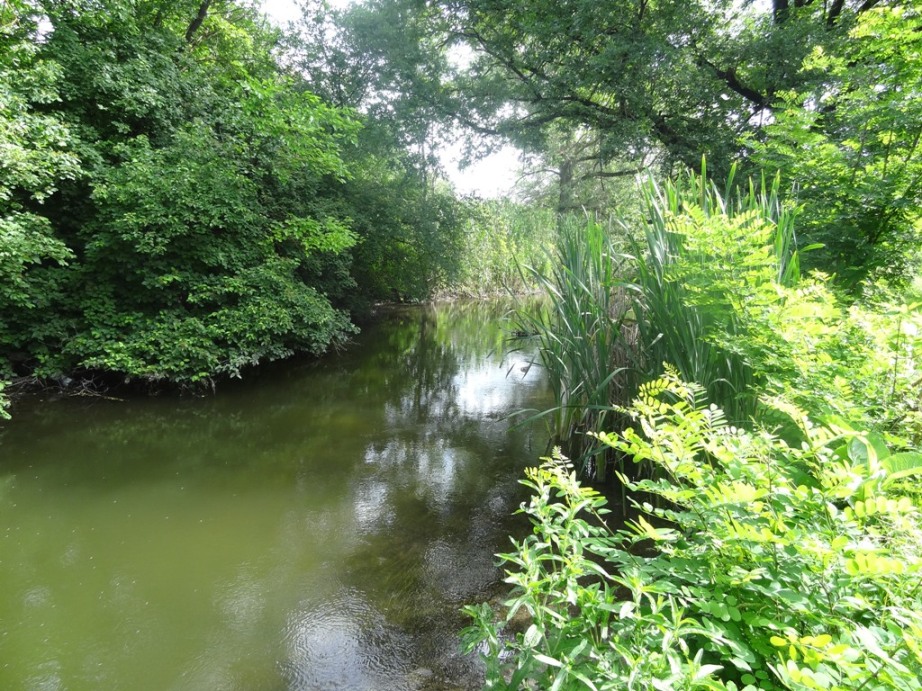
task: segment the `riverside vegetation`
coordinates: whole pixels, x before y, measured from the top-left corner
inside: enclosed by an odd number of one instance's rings
[[[488,688],[920,689],[919,445],[922,440],[920,240],[922,236],[922,16],[916,3],[894,0],[710,1],[374,0],[335,10],[320,0],[305,3],[300,21],[281,31],[246,0],[7,0],[0,8],[0,405],[10,378],[201,388],[262,362],[341,346],[372,302],[538,288],[548,295],[546,312],[521,310],[513,329],[535,337],[557,404],[532,414],[546,420],[559,452],[528,475],[534,532],[502,557],[512,589],[508,616],[529,615],[525,632],[509,634],[487,607],[472,607],[468,647],[486,652]],[[498,139],[518,145],[526,158],[518,203],[460,198],[440,176],[435,150],[460,129],[474,134],[466,155],[475,156]],[[634,517],[623,526],[606,518],[604,501],[586,482],[617,490]]]
[[[499,291],[506,280],[517,280],[513,257],[535,261],[548,225],[535,223],[543,212],[459,198],[437,174],[432,155],[420,156],[406,143],[423,137],[401,113],[374,111],[359,98],[338,97],[321,74],[309,78],[312,51],[328,45],[308,30],[286,32],[272,26],[252,3],[217,0],[86,2],[13,0],[0,5],[0,413],[8,379],[132,384],[202,389],[257,364],[301,352],[320,354],[342,345],[357,331],[353,323],[377,300],[423,300],[445,290],[475,294]],[[363,86],[369,101],[387,87],[385,75],[366,75]]]
[[[466,631],[469,648],[486,652],[488,688],[562,689],[922,689],[922,536],[917,478],[922,473],[919,350],[922,345],[920,304],[901,302],[897,293],[878,290],[859,302],[846,300],[830,277],[816,271],[801,275],[801,254],[814,248],[795,244],[795,216],[780,202],[778,181],[734,185],[733,171],[723,189],[694,173],[660,185],[650,180],[641,191],[647,223],[627,246],[593,221],[580,233],[564,232],[553,272],[537,273],[551,300],[550,313],[522,318],[534,330],[558,406],[545,412],[553,432],[578,467],[558,450],[526,475],[533,497],[523,508],[535,530],[501,557],[511,589],[507,619],[527,617],[526,631],[507,635],[489,604],[467,608],[475,623]],[[614,478],[634,517],[623,524],[607,520],[606,499],[579,481],[578,474],[599,484]]]
[[[468,648],[484,654],[488,689],[922,689],[922,581],[919,476],[922,472],[922,397],[918,182],[919,145],[920,15],[907,3],[865,3],[854,10],[842,43],[815,45],[802,58],[799,72],[807,81],[781,94],[770,123],[760,132],[743,134],[743,177],[731,159],[692,166],[696,171],[642,182],[636,207],[619,223],[591,218],[561,234],[553,270],[532,272],[552,301],[549,313],[519,317],[535,333],[558,406],[542,413],[559,448],[525,476],[532,498],[521,507],[534,529],[500,557],[510,589],[503,618],[489,605],[469,606]],[[844,4],[772,3],[776,25],[822,17],[832,29]],[[618,487],[627,518],[612,519],[606,497],[589,485]]]

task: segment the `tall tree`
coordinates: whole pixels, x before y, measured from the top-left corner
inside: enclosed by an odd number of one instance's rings
[[[612,175],[656,152],[695,170],[706,155],[711,173],[723,177],[731,163],[758,161],[780,166],[788,181],[799,184],[808,206],[804,238],[824,242],[828,249],[812,257],[832,270],[857,277],[870,274],[905,275],[915,238],[917,121],[918,9],[900,0],[774,0],[770,5],[726,0],[582,0],[513,2],[509,0],[446,0],[424,6],[432,32],[473,52],[468,67],[441,79],[441,106],[476,131],[504,134],[530,151],[551,155],[562,131],[579,140],[588,132],[597,143],[599,174]],[[554,163],[560,182],[558,207],[578,206],[587,200],[572,196],[572,161],[563,157]],[[386,0],[412,7],[413,0]],[[890,17],[894,25],[884,26],[882,17]],[[753,160],[753,150],[767,151]]]
[[[319,192],[349,175],[341,156],[357,133],[354,119],[303,89],[280,70],[271,51],[280,36],[250,4],[228,0],[75,0],[46,0],[32,10],[48,27],[27,37],[37,60],[54,66],[58,75],[56,100],[26,96],[28,106],[72,133],[71,149],[82,160],[83,176],[58,174],[54,193],[30,203],[70,263],[43,262],[32,271],[43,282],[49,318],[38,326],[21,309],[14,312],[15,338],[4,343],[6,356],[19,360],[22,370],[50,374],[77,368],[113,371],[136,378],[195,382],[220,374],[236,374],[246,365],[298,351],[321,352],[351,332],[348,315],[333,303],[350,282],[341,265],[355,237],[343,218],[329,213]]]
[[[703,153],[716,161],[731,160],[739,152],[738,137],[771,120],[769,113],[781,104],[781,93],[802,84],[801,62],[816,47],[841,40],[856,15],[869,10],[876,2],[813,3],[806,0],[789,4],[779,0],[767,14],[751,3],[693,0],[569,0],[565,2],[533,0],[523,5],[509,0],[447,0],[442,3],[451,36],[477,52],[470,70],[457,84],[471,105],[465,114],[473,124],[525,136],[554,121],[597,128],[626,154],[653,141],[677,160],[696,168]]]
[[[442,180],[438,151],[448,134],[446,111],[441,101],[441,82],[451,71],[445,41],[431,26],[437,17],[422,4],[395,3],[385,0],[332,10],[324,1],[307,3],[296,34],[289,37],[285,62],[304,75],[310,89],[339,105],[356,110],[364,125],[357,147],[348,154],[355,180],[341,189],[342,212],[350,217],[361,241],[355,249],[356,277],[362,292],[371,298],[421,298],[446,285],[458,271],[461,236],[469,215],[468,205],[455,199]]]

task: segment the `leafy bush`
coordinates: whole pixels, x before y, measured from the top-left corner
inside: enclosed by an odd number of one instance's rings
[[[48,305],[56,285],[38,274],[43,267],[61,268],[71,260],[75,253],[55,234],[43,208],[61,186],[80,178],[84,172],[75,148],[77,140],[73,131],[59,114],[49,112],[60,99],[61,69],[55,62],[42,57],[33,37],[39,33],[33,7],[20,0],[13,0],[0,6],[0,332],[0,379],[12,373],[11,356],[49,321]],[[0,392],[0,402],[6,400]]]
[[[904,492],[904,480],[922,470],[922,455],[907,453],[888,457],[869,436],[814,425],[793,406],[784,410],[797,423],[805,443],[794,448],[767,431],[729,427],[720,409],[703,404],[703,387],[683,383],[673,369],[643,387],[629,412],[639,428],[600,437],[604,443],[658,469],[656,478],[626,483],[636,497],[647,496],[651,500],[637,505],[637,517],[617,531],[604,524],[605,500],[595,491],[579,484],[569,465],[558,456],[526,474],[534,496],[522,510],[530,516],[535,531],[503,556],[512,590],[506,621],[527,612],[528,625],[524,633],[506,633],[488,605],[467,608],[475,623],[465,632],[469,649],[480,649],[487,658],[487,688],[584,689],[922,689],[922,535],[918,503]]]
[[[537,207],[528,207],[504,200],[486,200],[478,203],[463,236],[464,250],[457,283],[451,290],[473,296],[531,292],[536,287],[530,271],[522,271],[522,267],[532,267],[539,271],[545,270],[549,262],[548,249],[553,243],[556,233],[553,212]]]
[[[355,332],[343,308],[343,296],[355,285],[348,273],[350,253],[358,239],[347,216],[330,211],[328,188],[342,185],[349,172],[342,154],[353,145],[359,125],[353,113],[323,103],[277,63],[271,49],[279,36],[249,4],[203,4],[197,25],[190,7],[179,2],[155,8],[116,0],[79,4],[15,2],[0,32],[0,126],[0,159],[0,168],[8,170],[0,189],[0,374],[56,376],[64,372],[103,370],[127,378],[156,379],[188,384],[239,372],[244,366],[301,351],[321,353]]]
[[[642,188],[649,222],[642,231],[643,244],[635,248],[632,258],[635,278],[631,285],[638,327],[643,373],[638,382],[658,376],[662,362],[672,362],[687,380],[706,386],[712,400],[722,406],[733,419],[745,420],[755,412],[756,384],[764,360],[773,359],[775,353],[760,350],[763,342],[770,346],[772,340],[756,317],[766,316],[765,323],[785,310],[785,290],[800,283],[799,254],[796,250],[792,214],[780,201],[778,180],[735,187],[732,171],[723,190],[707,180],[705,163],[702,175],[692,173],[660,185],[651,179]],[[626,403],[636,392],[636,388],[620,401]]]

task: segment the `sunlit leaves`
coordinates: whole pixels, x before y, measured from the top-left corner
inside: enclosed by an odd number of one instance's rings
[[[654,461],[666,474],[627,484],[631,490],[663,501],[634,506],[640,514],[619,530],[603,525],[599,515],[604,503],[578,483],[566,465],[554,460],[528,472],[533,498],[523,509],[533,521],[534,533],[503,558],[513,590],[509,607],[528,609],[532,622],[525,637],[508,632],[505,642],[487,607],[468,610],[476,618],[467,640],[487,644],[488,686],[501,689],[510,677],[521,687],[549,688],[565,670],[565,688],[581,688],[577,671],[601,688],[822,689],[917,689],[921,688],[922,596],[917,585],[922,569],[922,530],[916,501],[875,484],[868,496],[869,467],[859,462],[829,472],[840,437],[831,429],[822,434],[802,429],[809,442],[795,449],[765,431],[736,428],[712,420],[688,395],[697,388],[670,376],[646,386],[632,409],[636,425],[645,431],[600,435],[605,442],[643,462]],[[814,475],[810,486],[802,484],[800,468]],[[851,474],[859,480],[847,487],[841,482]]]
[[[905,280],[916,258],[919,238],[917,225],[922,191],[920,184],[922,119],[919,94],[922,87],[922,37],[919,11],[908,3],[898,2],[860,13],[847,39],[834,49],[816,49],[804,60],[803,73],[812,76],[804,88],[787,94],[765,141],[755,145],[759,162],[782,171],[786,179],[796,184],[803,207],[801,236],[824,244],[824,249],[811,258],[811,264],[844,276],[853,286],[867,276]]]
[[[5,347],[0,352],[0,381],[9,374],[8,349],[24,340],[17,321],[43,319],[35,310],[48,302],[48,286],[36,273],[41,266],[62,266],[73,257],[73,252],[54,233],[44,205],[63,182],[76,180],[83,172],[75,147],[75,134],[53,110],[62,76],[60,66],[52,60],[42,58],[33,38],[36,27],[35,9],[29,3],[13,0],[0,7],[0,341]],[[5,397],[0,389],[0,416],[5,414]]]

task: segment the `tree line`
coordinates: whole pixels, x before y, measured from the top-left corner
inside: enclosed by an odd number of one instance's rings
[[[355,330],[351,318],[373,300],[426,296],[454,269],[459,249],[453,245],[468,209],[432,179],[386,120],[332,98],[283,57],[307,52],[295,38],[272,26],[253,3],[226,0],[160,1],[11,0],[0,9],[0,355],[0,369],[6,377],[113,373],[128,380],[193,385],[297,352],[321,353],[344,342]]]
[[[922,188],[921,21],[914,4],[892,0],[775,0],[767,4],[721,0],[586,0],[511,2],[507,0],[370,0],[335,10],[321,0],[304,3],[302,19],[283,30],[270,25],[255,3],[242,0],[9,0],[0,11],[0,355],[4,376],[114,373],[129,380],[196,384],[296,352],[320,353],[349,339],[354,315],[376,300],[418,298],[477,279],[477,266],[496,266],[488,274],[510,278],[519,254],[530,260],[547,241],[547,229],[520,221],[534,212],[483,203],[458,198],[439,176],[438,147],[466,135],[471,159],[504,141],[520,147],[526,162],[521,193],[530,205],[563,216],[631,207],[631,181],[640,170],[663,176],[699,168],[703,154],[717,180],[737,166],[737,179],[779,172],[790,202],[799,205],[797,239],[805,266],[824,270],[855,295],[876,279],[900,286],[912,278],[918,258]]]

